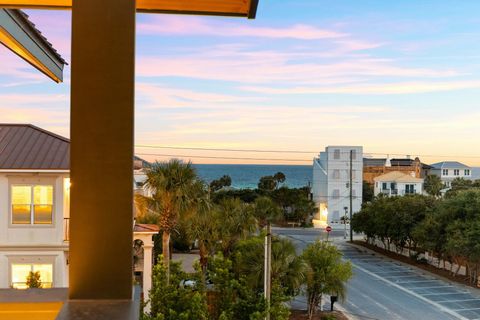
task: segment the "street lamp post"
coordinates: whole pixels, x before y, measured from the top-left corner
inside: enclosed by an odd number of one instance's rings
[[[344,238],[346,241],[347,237],[347,233],[346,222],[348,210],[348,208],[346,205],[344,208],[345,211],[344,216]]]

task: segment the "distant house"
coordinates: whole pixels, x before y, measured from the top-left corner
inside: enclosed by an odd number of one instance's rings
[[[334,222],[338,222],[345,214],[349,215],[350,207],[350,153],[352,156],[352,212],[355,213],[361,209],[362,199],[362,186],[363,148],[360,146],[328,146],[324,152],[320,152],[319,157],[314,158],[313,163],[313,175],[312,194],[313,200],[319,210],[317,215],[314,220],[315,225],[325,225]]]
[[[0,124],[0,288],[27,288],[26,279],[30,271],[40,273],[43,288],[58,287],[68,287],[69,254],[70,188],[70,140],[58,135],[30,124]],[[151,265],[153,244],[151,236],[159,231],[157,226],[136,224],[133,231],[132,240],[142,240],[142,258],[147,262],[140,267]],[[143,274],[144,294],[147,294],[151,284],[151,268],[145,268]],[[140,158],[134,157],[134,166],[138,170],[149,163]],[[135,185],[135,189],[141,189],[141,186]]]
[[[430,172],[440,177],[440,178],[447,188],[451,188],[451,182],[456,178],[472,179],[472,169],[468,166],[456,161],[444,161],[442,162],[435,163],[430,166],[433,168]]]
[[[374,178],[374,195],[376,196],[382,194],[389,196],[400,196],[412,194],[423,194],[423,187],[424,179],[415,177],[412,175],[397,171],[393,171]]]
[[[422,163],[418,157],[414,159],[406,158],[395,158],[391,159],[387,158],[363,158],[363,180],[370,183],[374,183],[374,178],[389,172],[398,171],[407,174],[413,175],[418,178],[423,178],[428,175],[431,168],[429,165]]]

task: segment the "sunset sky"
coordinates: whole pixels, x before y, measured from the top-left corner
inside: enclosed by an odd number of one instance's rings
[[[226,157],[221,159],[191,157],[194,163],[262,163],[309,164],[314,155],[328,145],[362,145],[367,153],[417,155],[426,163],[447,160],[458,160],[470,165],[480,166],[480,0],[407,0],[401,1],[367,0],[260,0],[256,20],[229,18],[137,14],[136,81],[136,145],[271,150],[300,150],[308,153],[266,153],[137,148],[137,152],[148,159],[165,159],[169,156],[149,156],[144,154]],[[64,84],[55,84],[5,48],[0,47],[0,122],[31,123],[69,137],[69,114],[70,66],[66,68]],[[70,63],[70,11],[36,11],[28,10],[31,19],[66,60]],[[225,158],[260,158],[266,160],[229,159]]]

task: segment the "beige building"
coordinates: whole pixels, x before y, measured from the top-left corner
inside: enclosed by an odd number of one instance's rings
[[[388,196],[400,196],[412,194],[423,194],[423,187],[424,179],[415,177],[413,174],[406,174],[402,172],[398,171],[393,171],[374,178],[374,195],[377,196],[381,194]]]

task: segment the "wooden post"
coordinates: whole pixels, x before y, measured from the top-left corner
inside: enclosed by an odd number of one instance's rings
[[[71,118],[71,201],[70,282],[69,299],[132,299],[132,262],[133,190],[134,100],[135,9],[135,0],[81,0],[73,1],[72,26]]]

